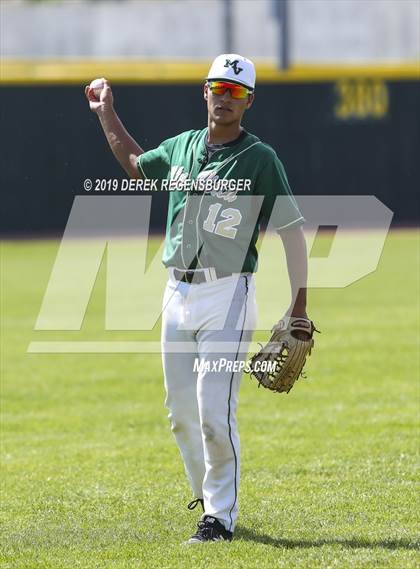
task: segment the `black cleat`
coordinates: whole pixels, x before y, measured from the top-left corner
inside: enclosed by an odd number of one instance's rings
[[[189,510],[193,510],[198,506],[196,505],[200,504],[204,513],[205,510],[204,509],[204,500],[201,498],[197,498],[193,500],[187,506]]]
[[[229,531],[215,518],[209,515],[204,515],[202,519],[198,523],[198,527],[197,532],[185,543],[189,544],[202,543],[214,541],[231,541],[233,537],[233,533]]]

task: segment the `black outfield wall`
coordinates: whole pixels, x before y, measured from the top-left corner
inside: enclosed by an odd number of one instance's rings
[[[412,80],[396,81],[346,81],[337,82],[266,84],[258,86],[254,106],[245,116],[244,127],[273,146],[284,163],[295,194],[359,195],[374,194],[395,213],[394,222],[412,224],[418,222],[418,199],[420,184],[420,82]],[[97,120],[89,109],[81,86],[66,86],[5,86],[0,89],[2,146],[1,159],[2,216],[1,229],[3,234],[46,233],[62,233],[75,195],[85,195],[83,179],[124,178],[124,174],[110,152]],[[160,141],[184,130],[202,128],[206,123],[206,110],[200,85],[118,85],[114,87],[115,106],[127,128],[145,150],[158,146]],[[164,227],[167,194],[153,194],[152,226],[156,231]]]

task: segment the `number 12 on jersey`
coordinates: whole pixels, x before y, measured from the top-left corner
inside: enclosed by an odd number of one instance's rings
[[[208,215],[203,224],[203,229],[211,233],[214,233],[220,236],[234,240],[237,232],[236,226],[242,221],[242,214],[238,209],[232,208],[228,208],[221,211],[222,205],[223,204],[217,203],[210,205]],[[219,217],[219,221],[215,220]]]

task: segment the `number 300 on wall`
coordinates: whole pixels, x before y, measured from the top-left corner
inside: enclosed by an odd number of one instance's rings
[[[388,86],[383,80],[361,79],[345,79],[338,81],[335,85],[336,102],[334,110],[335,117],[340,120],[355,119],[381,119],[387,116],[389,105],[389,97]]]

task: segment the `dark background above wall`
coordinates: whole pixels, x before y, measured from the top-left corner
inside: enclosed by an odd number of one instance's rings
[[[418,199],[420,180],[420,81],[408,81],[389,81],[376,86],[368,83],[366,92],[362,92],[363,84],[344,85],[334,82],[267,84],[258,86],[254,107],[245,116],[244,127],[272,145],[285,165],[295,195],[375,195],[395,213],[394,224],[414,224],[418,222]],[[2,216],[1,227],[3,235],[35,233],[44,234],[62,233],[75,195],[84,195],[83,182],[85,178],[124,178],[124,174],[109,150],[96,117],[90,112],[81,86],[22,86],[3,86],[0,91],[2,135]],[[155,147],[164,139],[175,135],[184,130],[203,128],[206,124],[206,111],[201,85],[119,85],[114,87],[115,105],[121,118],[133,136],[145,150]],[[165,222],[167,194],[153,194],[152,228],[157,231],[163,229]]]

